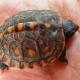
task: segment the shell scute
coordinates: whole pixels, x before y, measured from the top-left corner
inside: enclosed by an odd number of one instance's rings
[[[2,59],[2,63],[3,62],[10,65],[11,66],[16,66],[20,68],[30,67],[30,68],[34,67],[41,66],[45,65],[53,61],[58,58],[61,54],[65,46],[65,39],[63,29],[60,22],[60,17],[55,12],[48,10],[33,10],[29,11],[24,11],[17,14],[11,17],[7,20],[5,22],[0,29],[0,32],[2,32],[4,33],[2,37],[0,38],[1,42],[0,45],[1,43],[2,48],[0,50],[4,52],[0,53],[1,55],[4,54],[3,59],[1,57],[0,59]],[[7,32],[9,33],[6,33]]]

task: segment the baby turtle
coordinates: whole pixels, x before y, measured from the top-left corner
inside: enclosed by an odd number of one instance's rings
[[[39,66],[43,66],[56,60],[57,59],[62,62],[64,63],[68,63],[68,61],[66,57],[66,42],[69,38],[73,36],[74,34],[78,29],[78,25],[69,20],[65,20],[61,22],[61,20],[57,13],[53,11],[47,10],[29,10],[27,11],[22,11],[6,20],[2,26],[0,28],[0,68],[5,70],[6,66],[8,70],[8,66],[11,67],[18,67],[22,69],[23,68],[28,67],[33,68]]]

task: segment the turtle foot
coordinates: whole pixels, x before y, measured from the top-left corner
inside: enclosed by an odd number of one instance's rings
[[[9,70],[9,66],[1,62],[0,63],[0,68],[3,72],[5,69]]]

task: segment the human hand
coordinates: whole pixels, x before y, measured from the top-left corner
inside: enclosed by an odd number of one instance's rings
[[[80,49],[79,50],[80,44],[79,46],[80,42],[80,36],[78,32],[69,40],[67,47],[67,57],[69,62],[68,65],[63,64],[58,61],[56,61],[53,63],[49,64],[49,65],[39,69],[29,69],[27,68],[22,70],[15,68],[10,68],[10,70],[8,71],[3,72],[5,73],[0,73],[0,80],[17,80],[15,79],[24,80],[35,80],[33,79],[38,80],[77,80],[75,79],[80,80],[79,74],[80,76],[80,69],[79,71],[80,67],[80,53],[79,55]],[[49,0],[34,0],[34,3],[33,0],[22,0],[24,1],[20,0],[15,0],[17,1],[8,0],[6,3],[6,0],[1,0],[1,2],[4,1],[0,6],[1,7],[0,10],[1,14],[0,15],[0,20],[1,24],[11,15],[15,14],[20,11],[24,10],[33,9],[48,9],[55,10],[64,18],[72,19],[72,20],[78,24],[79,24],[79,16],[77,16],[77,14],[79,15],[80,13],[79,11],[76,11],[80,8],[78,5],[77,7],[77,0],[73,0],[75,1],[74,3],[76,2],[76,4],[72,4],[73,5],[74,5],[72,9],[72,6],[69,6],[70,3],[69,0],[64,0],[66,1],[61,0],[57,0],[57,3],[56,0],[52,0],[49,2],[48,2]],[[66,13],[65,15],[66,11],[70,11],[67,14]],[[43,6],[42,4],[43,1]],[[52,5],[55,4],[54,6]],[[75,14],[75,18],[74,16]]]

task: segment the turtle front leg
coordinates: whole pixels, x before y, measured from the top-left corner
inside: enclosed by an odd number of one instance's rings
[[[68,64],[68,61],[66,57],[66,48],[65,48],[62,53],[58,60],[63,63]]]
[[[5,69],[9,70],[9,66],[1,62],[0,63],[0,68],[3,72]]]

